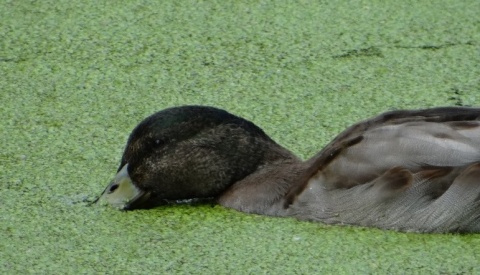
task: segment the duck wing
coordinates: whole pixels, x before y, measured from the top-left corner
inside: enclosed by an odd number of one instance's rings
[[[319,153],[306,162],[307,166],[302,178],[288,192],[284,206],[289,216],[331,223],[353,224],[406,231],[433,232],[476,232],[480,230],[480,109],[447,107],[422,110],[389,112],[354,125],[339,135]]]

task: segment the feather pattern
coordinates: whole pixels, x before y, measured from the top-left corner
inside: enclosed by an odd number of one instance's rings
[[[272,215],[289,216],[332,224],[346,224],[368,226],[405,231],[430,232],[476,232],[480,230],[480,130],[480,110],[468,108],[439,108],[420,111],[400,111],[390,112],[354,125],[342,133],[316,155],[305,163],[305,178],[292,185],[284,198],[283,205],[275,203],[259,212],[259,207],[246,209],[249,212]],[[224,205],[246,211],[236,205],[232,205],[227,201]]]

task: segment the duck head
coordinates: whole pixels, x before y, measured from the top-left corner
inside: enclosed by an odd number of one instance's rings
[[[149,116],[136,126],[130,135],[116,175],[101,195],[97,201],[105,201],[113,206],[124,210],[155,207],[169,202],[190,199],[198,199],[215,198],[234,183],[246,177],[259,167],[278,160],[294,157],[291,153],[271,140],[261,129],[251,122],[220,109],[202,106],[184,106],[166,109]]]

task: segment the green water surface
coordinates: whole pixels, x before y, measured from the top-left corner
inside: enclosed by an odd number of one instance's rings
[[[277,141],[303,158],[311,156],[349,124],[387,110],[439,106],[480,106],[480,1],[146,1],[9,1],[0,2],[0,270],[2,274],[192,274],[480,274],[480,235],[438,235],[402,233],[354,227],[328,226],[322,224],[244,214],[217,206],[172,206],[149,210],[123,212],[102,206],[87,206],[115,174],[128,134],[137,123],[148,115],[163,108],[187,104],[213,105],[254,121]]]

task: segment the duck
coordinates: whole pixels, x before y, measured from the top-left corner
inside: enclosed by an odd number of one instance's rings
[[[309,159],[303,160],[273,140],[259,127],[252,122],[221,109],[209,106],[187,105],[168,108],[148,116],[135,127],[128,138],[116,175],[97,199],[95,203],[105,203],[122,210],[146,209],[176,203],[207,200],[246,213],[278,217],[290,217],[327,224],[369,227],[406,232],[431,233],[480,233],[480,108],[466,107],[439,107],[426,109],[389,111],[350,126]]]

